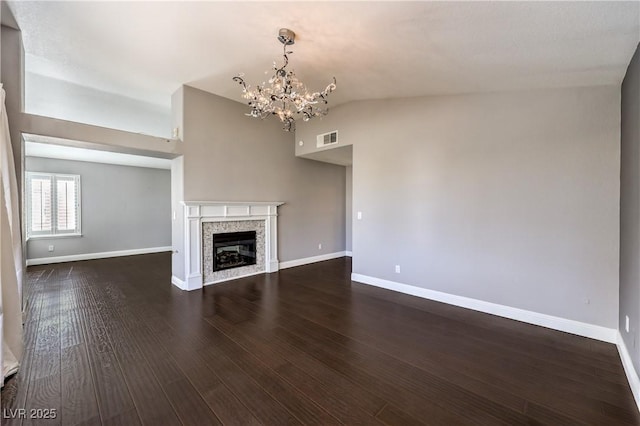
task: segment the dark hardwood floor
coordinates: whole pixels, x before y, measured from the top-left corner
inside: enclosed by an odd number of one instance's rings
[[[3,425],[31,424],[92,425],[199,425],[370,424],[413,425],[497,424],[606,425],[640,424],[640,419],[614,345],[350,282],[350,260],[339,259],[206,287],[203,291],[183,292],[171,286],[169,253],[29,267],[27,292],[29,300],[25,329],[26,351],[21,371],[2,389]],[[56,409],[56,418],[47,420],[29,418],[31,409]],[[24,420],[15,415],[20,407],[27,410]]]

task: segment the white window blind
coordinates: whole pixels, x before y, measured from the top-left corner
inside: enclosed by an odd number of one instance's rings
[[[57,190],[57,229],[61,231],[74,231],[76,228],[76,217],[77,213],[76,208],[77,199],[76,198],[76,182],[74,178],[56,178]]]
[[[27,172],[27,201],[28,227],[27,232],[29,237],[44,236],[63,234],[80,234],[80,175],[67,175]]]
[[[31,216],[30,218],[31,230],[35,232],[51,232],[52,228],[52,224],[51,219],[52,215],[51,196],[51,178],[39,177],[31,179],[31,189],[30,193],[31,207]]]

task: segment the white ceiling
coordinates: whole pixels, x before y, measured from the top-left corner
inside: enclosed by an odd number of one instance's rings
[[[10,1],[10,6],[22,30],[29,71],[167,106],[172,93],[184,83],[235,100],[241,100],[239,87],[230,78],[243,71],[250,83],[262,83],[273,61],[281,59],[281,45],[276,39],[277,29],[288,26],[298,34],[290,62],[300,78],[312,89],[322,89],[334,75],[339,83],[330,105],[361,99],[399,97],[552,87],[621,84],[627,66],[640,38],[640,2],[346,2],[184,2],[148,1],[124,2]]]
[[[56,143],[67,143],[72,141],[65,141],[54,138],[25,134],[25,156],[30,157],[37,157],[79,161],[130,166],[163,169],[171,169],[171,160],[167,159],[105,151],[61,145]]]

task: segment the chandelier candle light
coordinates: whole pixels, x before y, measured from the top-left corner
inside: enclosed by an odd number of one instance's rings
[[[279,68],[274,61],[273,68],[276,72],[268,81],[256,86],[253,90],[243,79],[243,73],[232,79],[243,87],[243,98],[247,100],[251,110],[246,116],[263,119],[270,115],[275,115],[282,121],[284,131],[291,131],[295,129],[295,117],[302,117],[303,121],[307,121],[312,118],[327,115],[328,109],[324,107],[327,103],[327,96],[336,89],[336,78],[321,92],[309,92],[302,82],[297,79],[294,72],[286,69],[289,62],[288,56],[294,52],[287,51],[287,46],[294,44],[295,38],[295,33],[285,28],[279,30],[278,40],[284,45],[283,50],[284,64]]]

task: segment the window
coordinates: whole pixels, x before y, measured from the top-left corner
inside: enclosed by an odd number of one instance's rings
[[[42,236],[65,235],[79,235],[81,231],[80,226],[80,175],[69,175],[28,172],[26,189],[27,199],[27,234],[29,238]]]

